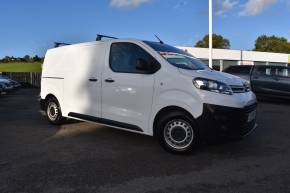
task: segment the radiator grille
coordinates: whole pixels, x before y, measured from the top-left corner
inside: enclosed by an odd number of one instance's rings
[[[244,86],[234,85],[232,85],[230,86],[234,94],[235,93],[243,93],[248,92],[247,88]]]

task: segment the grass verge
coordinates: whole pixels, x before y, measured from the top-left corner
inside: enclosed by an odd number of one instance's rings
[[[42,64],[38,62],[30,62],[32,63],[26,62],[17,62],[13,63],[0,63],[0,72],[41,72],[41,68]]]

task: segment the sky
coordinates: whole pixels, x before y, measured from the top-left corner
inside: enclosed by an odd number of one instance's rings
[[[206,34],[208,33],[208,0],[24,0],[0,0],[0,58],[7,56],[21,57],[27,54],[33,56],[35,55],[44,56],[47,49],[53,47],[53,43],[57,41],[71,43],[94,41],[97,33],[124,38],[134,38],[148,40],[155,40],[154,34],[158,35],[162,40],[168,44],[179,46],[192,46]],[[290,0],[213,0],[214,8],[213,32],[219,34],[230,40],[232,49],[239,49],[248,50],[253,49],[256,38],[261,34],[282,36],[290,40]]]

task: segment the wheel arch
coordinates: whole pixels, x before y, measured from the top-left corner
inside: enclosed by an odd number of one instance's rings
[[[40,104],[42,110],[46,110],[47,105],[47,101],[51,98],[55,98],[58,102],[60,105],[59,101],[55,95],[51,93],[50,93],[46,95],[44,99],[41,99]]]
[[[56,98],[58,100],[56,96],[54,94],[50,93],[48,94],[47,94],[44,100],[46,101],[50,98]]]
[[[182,112],[186,114],[195,122],[195,118],[190,112],[183,108],[178,106],[166,106],[159,110],[157,114],[155,115],[153,123],[153,136],[156,137],[157,135],[158,130],[157,125],[158,121],[164,116],[170,112],[176,112],[174,111],[181,112]]]

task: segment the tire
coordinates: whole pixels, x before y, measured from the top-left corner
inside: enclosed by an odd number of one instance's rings
[[[158,139],[161,145],[166,151],[177,154],[183,154],[190,153],[199,143],[199,139],[197,127],[192,117],[183,112],[176,111],[170,112],[164,116],[158,121],[157,126],[158,131],[157,134]]]
[[[61,109],[59,103],[56,98],[52,97],[48,99],[46,105],[46,116],[48,121],[52,124],[56,125],[60,125],[62,123],[63,119]]]

